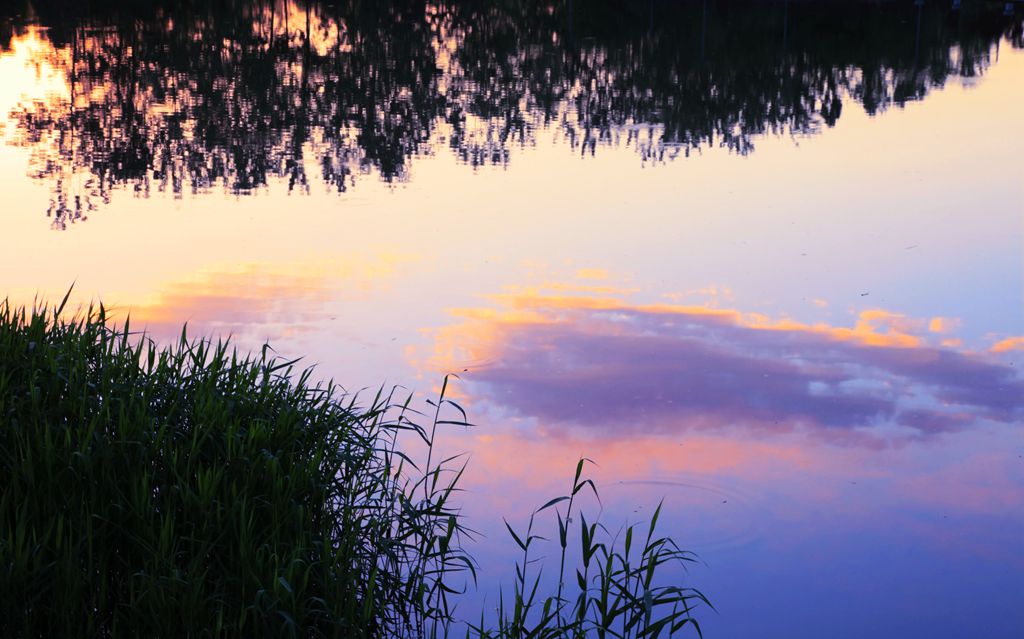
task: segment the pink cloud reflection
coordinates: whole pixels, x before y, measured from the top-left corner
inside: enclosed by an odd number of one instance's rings
[[[500,297],[501,309],[459,309],[464,322],[436,331],[435,352],[429,366],[439,371],[470,369],[468,395],[545,424],[564,424],[606,434],[651,433],[737,428],[766,434],[804,430],[836,442],[878,447],[884,443],[964,430],[982,420],[1017,425],[1024,419],[1024,380],[1012,365],[991,352],[973,352],[949,345],[948,339],[934,334],[936,324],[877,309],[862,312],[853,327],[798,323],[727,309],[674,305],[633,305],[611,298],[526,294]]]

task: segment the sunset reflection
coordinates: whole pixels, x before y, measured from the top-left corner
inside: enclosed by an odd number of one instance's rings
[[[470,397],[499,406],[515,415],[539,420],[550,431],[557,424],[615,433],[713,431],[737,427],[754,436],[798,430],[836,442],[875,446],[962,430],[983,421],[1013,424],[1024,418],[1024,382],[1014,361],[997,357],[1013,340],[998,341],[989,352],[954,347],[934,329],[951,324],[950,320],[916,319],[881,309],[863,309],[850,326],[811,324],[724,308],[662,304],[632,304],[620,298],[558,295],[540,291],[497,296],[497,306],[453,311],[465,321],[435,331],[436,351],[427,365],[438,371],[466,370]]]
[[[266,342],[287,350],[303,338],[322,334],[325,323],[346,324],[352,319],[345,305],[386,289],[403,270],[416,261],[415,257],[382,253],[354,255],[347,259],[326,259],[284,263],[254,262],[229,265],[214,263],[195,273],[154,285],[152,292],[140,293],[129,288],[113,294],[96,295],[80,283],[68,289],[43,289],[15,291],[6,298],[14,305],[56,302],[69,293],[68,308],[80,313],[103,304],[109,323],[120,325],[130,321],[131,327],[162,343],[175,342],[186,325],[190,338],[230,339],[234,345],[244,351],[260,348]]]
[[[1024,122],[1024,27],[1021,4],[1009,15],[1004,3],[558,0],[388,1],[225,0],[217,3],[34,2],[0,7],[0,293],[16,305],[59,301],[71,288],[69,310],[102,303],[110,319],[167,345],[180,337],[227,339],[242,353],[269,347],[363,399],[390,390],[428,417],[442,384],[475,426],[443,425],[436,452],[468,463],[458,502],[475,531],[480,587],[470,585],[460,612],[488,611],[519,553],[504,524],[527,522],[533,509],[564,491],[581,456],[602,495],[584,504],[612,533],[644,519],[663,498],[663,529],[702,558],[680,581],[702,587],[720,612],[705,619],[707,639],[959,638],[961,618],[977,637],[1024,637],[1024,186],[1020,169]],[[540,534],[555,539],[555,523],[546,520]]]
[[[329,278],[327,265],[307,265],[290,273],[263,265],[253,264],[236,269],[205,272],[191,279],[168,283],[155,295],[132,304],[114,306],[111,310],[114,321],[127,319],[161,341],[172,340],[186,322],[197,336],[228,336],[256,332],[282,340],[312,328],[312,323],[324,316],[326,303],[336,294]]]

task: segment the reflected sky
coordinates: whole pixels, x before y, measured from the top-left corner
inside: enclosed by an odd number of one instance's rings
[[[948,318],[916,319],[874,307],[860,312],[852,326],[804,323],[719,307],[671,305],[631,305],[614,298],[540,294],[502,296],[503,308],[459,309],[455,314],[469,318],[466,322],[437,332],[438,352],[431,364],[436,371],[472,370],[469,394],[548,424],[570,424],[588,429],[655,432],[732,428],[754,434],[803,428],[836,440],[869,442],[887,435],[921,437],[969,428],[982,419],[1011,425],[1024,420],[1024,381],[1018,372],[1020,338],[1006,338],[979,352],[964,349],[948,328],[956,323]]]
[[[509,574],[514,557],[500,517],[521,523],[531,509],[563,491],[578,456],[593,458],[608,526],[639,520],[664,497],[666,529],[705,560],[683,578],[709,593],[720,612],[705,615],[706,637],[903,637],[1018,636],[1024,627],[1024,216],[1020,145],[1024,137],[1024,60],[1018,19],[1003,16],[1003,4],[970,3],[960,15],[944,4],[884,3],[861,11],[844,3],[668,3],[577,3],[571,24],[565,3],[397,3],[381,12],[337,2],[306,5],[256,2],[231,15],[113,14],[56,17],[49,2],[0,21],[0,192],[0,294],[28,303],[37,295],[58,300],[74,281],[74,304],[98,299],[159,339],[174,338],[185,321],[195,334],[231,335],[243,349],[269,342],[354,390],[398,383],[423,401],[449,371],[460,374],[453,391],[477,427],[447,433],[445,450],[470,453],[465,505],[482,537],[473,545],[484,575],[468,611]],[[200,31],[224,46],[202,50]]]

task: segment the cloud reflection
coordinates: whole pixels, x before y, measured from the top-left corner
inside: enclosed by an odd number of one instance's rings
[[[525,293],[498,297],[500,308],[456,310],[466,321],[435,332],[434,370],[469,370],[470,394],[525,418],[617,433],[739,428],[768,434],[799,430],[817,433],[831,440],[869,445],[962,430],[982,419],[1011,424],[1024,418],[1024,381],[1013,366],[989,354],[942,345],[950,343],[934,333],[934,322],[918,320],[880,309],[863,310],[852,327],[804,323],[730,309],[669,304],[635,305],[615,298]]]
[[[158,285],[156,294],[140,298],[118,296],[119,304],[108,307],[108,314],[118,323],[130,319],[132,327],[139,327],[158,340],[174,339],[181,334],[182,326],[187,323],[189,335],[231,337],[242,346],[289,338],[318,329],[319,323],[332,318],[332,306],[340,299],[357,297],[392,280],[407,265],[418,260],[416,256],[381,253],[373,255],[352,256],[348,259],[313,260],[287,264],[253,262],[228,267],[213,265],[188,276]]]
[[[141,303],[116,307],[120,315],[130,316],[132,322],[144,325],[151,334],[164,338],[179,334],[183,323],[188,323],[190,332],[236,334],[263,330],[282,335],[303,330],[304,326],[317,318],[321,309],[330,298],[327,279],[322,269],[294,273],[280,272],[255,263],[240,268],[207,271],[188,279],[167,283],[157,295]]]

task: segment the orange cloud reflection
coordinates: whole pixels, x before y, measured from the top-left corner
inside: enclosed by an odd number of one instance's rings
[[[1017,350],[1024,350],[1024,336],[1017,336],[1013,337],[1010,337],[997,342],[991,347],[991,351],[995,353],[1004,353]]]
[[[145,281],[135,289],[109,290],[98,296],[80,282],[71,292],[67,309],[83,309],[90,304],[104,303],[109,321],[120,324],[130,319],[132,330],[144,330],[157,341],[172,340],[180,336],[183,325],[187,323],[189,334],[196,336],[233,337],[240,347],[256,347],[268,340],[273,341],[323,329],[318,323],[338,315],[337,301],[364,297],[390,285],[406,266],[419,260],[418,256],[380,253],[349,256],[345,259],[326,259],[284,263],[246,262],[229,265],[212,264],[194,273],[169,281]],[[63,297],[64,290],[20,291],[9,297],[11,305],[49,305]]]
[[[964,350],[948,337],[932,334],[934,323],[881,309],[862,310],[852,327],[774,318],[739,310],[675,304],[632,304],[615,297],[576,296],[531,291],[495,296],[496,307],[457,309],[452,313],[465,321],[433,331],[434,350],[422,366],[437,372],[468,370],[468,396],[539,424],[578,428],[618,435],[737,428],[766,434],[798,431],[822,436],[833,442],[872,446],[962,430],[982,420],[1014,424],[1024,418],[1024,380],[1014,368],[986,354]]]
[[[248,264],[232,269],[210,269],[188,278],[166,284],[156,295],[137,303],[117,306],[113,309],[130,316],[133,324],[145,326],[147,331],[159,337],[170,337],[180,332],[182,324],[187,323],[195,330],[204,333],[211,332],[232,334],[270,330],[281,336],[288,336],[316,318],[317,312],[331,297],[325,268],[304,269],[287,272],[257,264]]]
[[[366,290],[396,275],[402,265],[416,259],[412,256],[384,255],[345,260],[326,260],[287,264],[250,263],[229,267],[210,267],[190,277],[164,284],[156,295],[134,302],[121,300],[113,309],[117,315],[130,315],[132,324],[145,326],[150,333],[160,337],[169,337],[179,334],[183,323],[187,322],[200,333],[243,334],[260,333],[260,339],[290,336],[307,330],[326,314],[325,306],[344,292]]]

